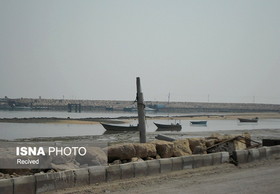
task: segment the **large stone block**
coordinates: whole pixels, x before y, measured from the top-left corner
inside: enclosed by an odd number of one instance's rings
[[[192,169],[193,167],[193,162],[194,164],[193,157],[194,156],[184,156],[186,157],[182,157],[183,163],[183,169]]]
[[[136,156],[140,158],[155,157],[157,154],[157,152],[155,144],[147,143],[137,143],[133,144],[136,151]]]
[[[127,164],[122,164],[120,165],[121,173],[121,178],[124,179],[133,178],[135,176],[134,165],[133,163],[125,163]]]
[[[173,142],[174,144],[174,156],[177,157],[191,155],[192,153],[191,148],[190,150],[189,140],[187,139],[183,139],[181,140],[177,140]]]
[[[89,173],[88,168],[80,168],[82,169],[77,169],[73,170],[75,177],[75,186],[80,186],[89,185],[90,181],[89,180]]]
[[[136,151],[133,144],[131,143],[129,144],[125,144],[115,145],[108,147],[107,151],[108,155],[108,161],[111,162],[115,160],[125,160],[130,159],[134,157],[136,157]]]
[[[164,141],[159,140],[155,141],[154,141],[150,143],[155,144],[157,152],[157,154],[159,154],[161,158],[169,158],[173,156],[174,152],[174,144],[171,142]]]
[[[0,194],[11,194],[15,193],[13,191],[13,179],[1,179],[0,182]]]
[[[106,181],[106,171],[107,167],[105,166],[93,166],[95,167],[90,167],[89,170],[89,174],[90,184],[94,184],[104,182]]]
[[[106,173],[107,181],[112,181],[121,179],[121,172],[120,165],[111,165],[113,166],[108,166],[107,170],[106,168]]]
[[[76,161],[78,161],[81,165],[86,164],[89,166],[98,166],[107,164],[107,155],[101,148],[97,147],[87,147],[87,151],[85,155],[84,156],[80,156],[79,153],[76,157]]]
[[[206,150],[207,149],[205,139],[201,138],[190,138],[188,139],[189,141],[189,145],[191,150],[193,154],[205,154],[207,153]]]
[[[147,164],[146,162],[137,162],[133,163],[134,165],[135,177],[147,176],[148,173],[147,172],[148,169]]]
[[[168,158],[170,159],[162,159],[158,160],[160,161],[160,173],[162,173],[171,172],[172,170],[172,159]]]
[[[172,162],[172,171],[176,171],[184,169],[183,168],[183,161],[181,157],[177,157],[175,158],[171,158]]]
[[[160,161],[158,160],[148,160],[147,162],[146,160],[147,166],[147,174],[150,175],[155,175],[160,173]]]
[[[25,193],[35,194],[36,193],[35,178],[34,176],[22,176],[20,177],[14,178],[14,194],[18,194]]]

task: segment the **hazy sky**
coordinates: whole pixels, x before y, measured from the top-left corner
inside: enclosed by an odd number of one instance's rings
[[[23,97],[62,98],[68,99],[125,100],[134,100],[136,91],[136,76],[140,77],[145,100],[160,100],[167,101],[169,92],[171,101],[234,102],[280,103],[280,0],[178,0],[113,0],[109,1],[105,0],[50,0],[46,1],[36,0],[0,0],[0,98],[7,96],[13,98]]]

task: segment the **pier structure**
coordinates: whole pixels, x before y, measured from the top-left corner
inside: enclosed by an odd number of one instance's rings
[[[81,112],[81,106],[82,108],[81,104],[70,104],[69,102],[68,107],[68,112],[72,112],[72,108],[73,110],[73,111],[77,112]]]

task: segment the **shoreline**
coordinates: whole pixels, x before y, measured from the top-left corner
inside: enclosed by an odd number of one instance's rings
[[[122,124],[126,123],[130,120],[137,119],[137,116],[125,116],[121,117],[117,117],[115,118],[107,117],[85,118],[68,118],[48,117],[38,118],[34,117],[30,118],[0,118],[0,122],[11,123],[33,123],[66,124],[98,124],[101,122],[106,122],[114,124]],[[252,118],[257,117],[260,119],[280,119],[280,113],[276,113],[270,112],[265,113],[236,113],[202,114],[194,114],[174,116],[146,116],[146,119],[149,120],[155,119],[160,120],[174,119],[179,120],[234,120],[240,118],[240,117],[245,118]]]
[[[244,133],[250,133],[252,140],[256,141],[261,143],[262,139],[280,139],[280,125],[279,128],[267,129],[238,129],[228,130],[208,131],[186,132],[149,132],[146,134],[147,142],[155,141],[157,135],[164,135],[175,139],[196,138],[205,137],[209,137],[213,134],[232,135],[240,135]],[[89,142],[98,142],[107,143],[111,145],[113,144],[126,143],[135,143],[139,142],[139,132],[124,132],[120,133],[110,133],[99,135],[72,136],[48,137],[21,138],[12,140],[4,140],[0,139],[0,142],[43,142],[56,141],[63,142],[74,141],[78,143]]]

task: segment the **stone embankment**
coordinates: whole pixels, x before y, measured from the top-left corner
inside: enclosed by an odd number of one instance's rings
[[[57,190],[74,186],[86,185],[104,181],[111,181],[120,179],[151,175],[153,174],[162,173],[189,168],[197,168],[202,166],[215,165],[230,161],[229,152],[223,152],[207,154],[207,149],[218,143],[224,142],[237,136],[229,135],[214,134],[210,137],[204,138],[190,138],[182,139],[171,142],[157,140],[142,144],[138,143],[128,143],[113,145],[105,148],[93,147],[89,147],[85,156],[71,156],[66,158],[53,155],[47,158],[43,158],[43,161],[50,163],[49,169],[53,169],[46,173],[34,170],[22,169],[8,169],[2,170],[0,182],[0,190],[12,191],[15,193],[30,190],[35,193]],[[244,159],[246,154],[253,153],[249,156],[256,158],[259,156],[266,157],[275,152],[272,150],[267,154],[263,154],[263,150],[256,154],[256,151],[248,151],[246,152],[235,152],[235,157],[236,161],[247,162],[253,159]],[[6,149],[1,151],[3,162],[9,163],[15,160],[11,150]],[[244,150],[250,146],[247,142],[239,139],[234,139],[234,146],[236,150]],[[250,134],[246,133],[238,137],[250,138]],[[107,159],[109,164],[107,166]]]
[[[38,99],[26,98],[12,99],[7,98],[3,99],[0,99],[0,108],[4,109],[6,108],[10,108],[10,105],[15,105],[15,107],[21,107],[36,109],[66,110],[68,109],[67,104],[81,104],[82,108],[82,111],[110,110],[113,111],[131,110],[132,107],[136,108],[136,104],[132,101],[101,100],[81,100],[59,99]],[[244,103],[212,103],[190,102],[174,102],[152,101],[145,101],[146,106],[156,110],[156,111],[187,112],[185,113],[194,112],[280,112],[280,105],[270,104]]]

